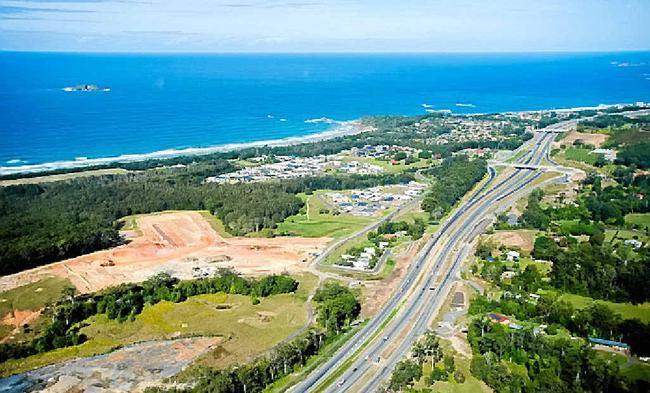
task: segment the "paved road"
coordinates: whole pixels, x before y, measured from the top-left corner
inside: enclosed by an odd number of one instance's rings
[[[490,166],[488,181],[449,218],[411,264],[400,286],[376,316],[340,348],[334,355],[290,391],[297,392],[309,392],[319,388],[329,392],[354,391],[373,392],[388,378],[395,365],[408,351],[411,345],[428,327],[431,320],[444,300],[461,267],[464,259],[472,249],[471,243],[490,222],[488,218],[498,206],[506,204],[519,195],[528,191],[528,186],[542,175],[541,170],[530,170],[514,169],[511,174],[497,182],[495,170]],[[539,165],[547,156],[550,145],[554,138],[552,133],[538,132],[526,145],[533,153],[522,156],[519,161],[525,164]],[[353,363],[344,372],[339,381],[326,388],[322,384],[346,361]],[[368,344],[359,352],[363,343]]]

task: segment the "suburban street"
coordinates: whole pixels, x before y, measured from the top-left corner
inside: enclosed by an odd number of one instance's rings
[[[453,282],[457,280],[464,261],[473,248],[473,243],[489,224],[497,211],[501,210],[545,180],[539,178],[554,166],[548,155],[555,133],[576,125],[573,121],[558,124],[538,132],[511,156],[522,150],[528,150],[498,176],[493,163],[488,167],[488,180],[457,208],[425,246],[411,264],[401,284],[381,310],[337,351],[332,357],[308,376],[304,381],[293,388],[293,392],[327,391],[373,392],[388,379],[396,363],[407,354],[413,342],[426,331],[446,298]],[[331,377],[335,373],[339,374],[333,382]]]

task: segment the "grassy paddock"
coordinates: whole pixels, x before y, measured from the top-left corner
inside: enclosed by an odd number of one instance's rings
[[[286,218],[283,222],[279,224],[275,232],[277,234],[287,233],[295,236],[312,237],[325,237],[340,238],[351,234],[359,230],[373,222],[377,218],[369,217],[358,217],[345,214],[333,215],[332,212],[325,214],[320,213],[320,209],[332,209],[321,201],[324,191],[319,191],[310,196],[300,195],[306,203],[304,211],[296,215]]]
[[[69,280],[56,277],[51,277],[37,281],[33,283],[0,293],[0,318],[14,310],[38,310],[44,307],[46,304],[54,302],[60,299],[65,288],[74,288]]]
[[[209,223],[214,230],[220,235],[225,238],[233,237],[232,235],[226,231],[224,224],[219,218],[215,216],[210,212],[206,210],[207,211],[198,211]]]
[[[647,213],[643,214],[627,214],[625,217],[625,223],[628,224],[637,226],[637,227],[646,229],[650,228],[650,214]]]
[[[218,294],[197,295],[181,303],[161,302],[155,305],[147,305],[141,314],[131,321],[121,322],[110,320],[104,315],[96,315],[83,322],[82,332],[88,336],[88,340],[81,345],[59,349],[21,359],[10,360],[0,365],[0,376],[5,376],[77,357],[86,357],[101,354],[129,344],[150,340],[169,339],[190,336],[214,336],[223,338],[223,343],[216,349],[198,359],[198,363],[217,367],[221,367],[240,362],[245,362],[272,348],[291,334],[305,325],[307,321],[307,313],[305,303],[307,295],[317,283],[316,277],[310,274],[294,277],[301,282],[297,293],[276,295],[261,299],[261,304],[253,305],[249,296]]]
[[[614,238],[621,240],[637,239],[643,242],[647,242],[648,238],[644,233],[632,231],[633,230],[605,230],[605,241],[610,242],[614,240]]]
[[[578,148],[569,148],[564,151],[564,156],[567,160],[583,162],[593,166],[603,154],[598,154],[590,153],[591,151],[590,149]]]
[[[606,305],[614,311],[620,314],[624,319],[632,319],[637,318],[646,323],[650,323],[650,303],[645,303],[636,305],[629,303],[617,303],[600,300],[595,300],[591,298],[573,294],[562,294],[560,299],[570,302],[576,309],[583,309],[595,303]]]

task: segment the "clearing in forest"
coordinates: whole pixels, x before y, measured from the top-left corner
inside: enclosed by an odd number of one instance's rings
[[[43,278],[53,276],[67,279],[81,292],[94,292],[107,287],[129,282],[141,282],[160,272],[168,272],[174,276],[186,279],[203,275],[212,275],[217,268],[232,268],[245,275],[262,275],[301,272],[307,268],[309,260],[324,249],[330,238],[277,237],[271,238],[225,237],[216,232],[206,218],[196,211],[179,211],[136,216],[134,230],[123,232],[130,242],[126,245],[85,255],[0,278],[0,291],[5,291],[34,282]]]

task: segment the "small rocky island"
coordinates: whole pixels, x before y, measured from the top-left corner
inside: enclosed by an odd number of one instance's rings
[[[82,85],[78,85],[71,87],[66,87],[62,90],[69,92],[105,92],[110,91],[110,88],[99,87],[99,86],[92,84],[80,84]]]

